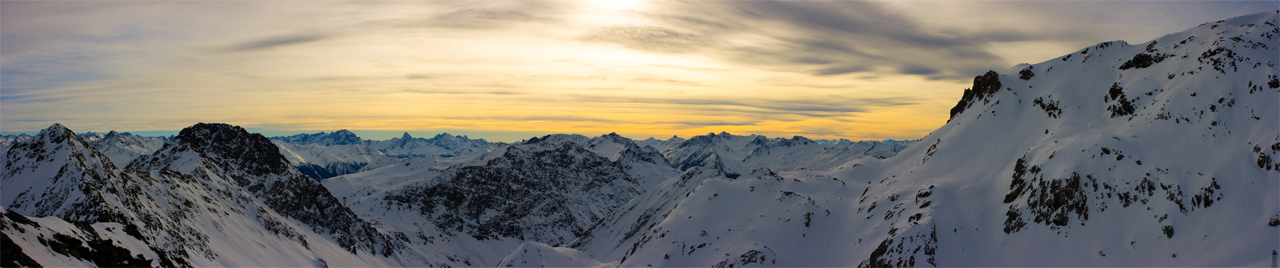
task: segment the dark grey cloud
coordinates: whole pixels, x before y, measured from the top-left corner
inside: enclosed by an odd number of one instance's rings
[[[318,42],[332,37],[330,35],[320,34],[288,34],[263,38],[232,45],[223,50],[227,52],[245,52],[265,50],[280,47],[306,43]]]
[[[807,117],[832,117],[847,116],[853,113],[861,113],[873,108],[899,106],[916,104],[916,99],[903,97],[885,98],[864,98],[840,96],[824,96],[806,99],[785,99],[784,94],[779,93],[778,99],[736,99],[732,98],[714,99],[674,99],[652,98],[618,98],[594,96],[580,96],[572,101],[599,103],[611,103],[642,104],[664,106],[675,106],[661,108],[697,112],[702,115],[741,115],[767,117],[790,115],[795,115]]]
[[[657,122],[652,122],[652,124],[666,124],[679,125],[700,127],[709,126],[752,126],[756,125],[760,121],[741,121],[737,122],[725,121],[709,121],[705,122],[699,121],[661,121]]]
[[[657,22],[653,25],[618,26],[599,29],[583,39],[590,41],[614,43],[640,51],[666,53],[697,53],[755,68],[806,73],[816,75],[836,75],[882,71],[925,76],[935,79],[950,79],[965,80],[988,69],[1003,68],[1004,60],[987,50],[991,41],[960,35],[950,35],[925,28],[909,17],[879,2],[867,1],[692,1],[688,2],[660,2],[642,15]],[[1011,33],[999,36],[1001,40],[1034,38],[1024,33]]]
[[[443,116],[441,117],[434,117],[438,119],[465,121],[497,122],[506,121],[541,121],[564,122],[585,122],[608,123],[624,123],[626,122],[612,119],[595,117],[577,116]]]
[[[938,69],[926,66],[904,66],[900,71],[900,73],[908,74],[925,75],[931,75],[940,72]]]
[[[820,75],[836,75],[849,73],[862,72],[871,69],[866,66],[850,65],[845,66],[837,66],[824,68],[816,70],[814,73]]]

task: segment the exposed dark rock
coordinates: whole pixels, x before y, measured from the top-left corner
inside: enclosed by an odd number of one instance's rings
[[[1049,117],[1053,118],[1057,118],[1061,116],[1062,111],[1058,105],[1060,103],[1051,99],[1047,101],[1041,97],[1037,97],[1033,102],[1033,106],[1034,105],[1040,108],[1046,112]]]
[[[100,267],[151,267],[152,261],[146,259],[140,254],[136,256],[131,256],[129,250],[115,245],[109,240],[103,240],[96,237],[86,241],[82,241],[81,239],[60,233],[55,233],[51,239],[40,238],[42,243],[46,245],[56,253],[82,260],[92,261],[96,265]],[[5,240],[9,240],[6,235]]]
[[[592,200],[623,200],[639,194],[632,186],[638,182],[625,172],[625,165],[592,153],[575,143],[566,142],[549,148],[511,147],[500,157],[490,160],[486,165],[461,167],[447,171],[441,182],[411,186],[388,194],[385,200],[389,206],[415,209],[446,231],[466,233],[478,239],[492,239],[507,237],[537,241],[554,245],[570,243],[574,237],[583,233],[602,217],[585,212],[589,210],[578,196],[588,196]],[[547,138],[542,138],[540,143],[547,143]],[[605,206],[606,211],[615,207]]]
[[[1119,68],[1120,70],[1135,69],[1147,68],[1156,63],[1163,61],[1167,57],[1159,54],[1153,56],[1146,53],[1138,53],[1131,59],[1123,63]]]
[[[333,162],[322,166],[310,163],[302,164],[295,166],[303,173],[316,180],[322,180],[338,176],[355,173],[365,167],[369,163],[361,162]]]
[[[193,126],[183,129],[174,139],[179,143],[183,143],[221,163],[226,164],[230,167],[237,167],[253,175],[276,174],[285,172],[289,167],[288,162],[271,141],[260,134],[251,134],[239,126],[217,123],[210,124],[204,123],[199,123]]]
[[[965,90],[960,101],[950,111],[950,116],[948,122],[966,109],[972,106],[974,102],[979,100],[990,101],[986,99],[999,90],[1002,86],[999,80],[999,76],[996,72],[992,70],[981,76],[974,77],[973,87]]]
[[[1118,83],[1114,83],[1108,92],[1108,98],[1106,98],[1106,102],[1115,102],[1106,109],[1111,112],[1111,117],[1132,115],[1135,111],[1135,109],[1131,101],[1127,99],[1124,93],[1124,88],[1120,87]]]
[[[0,233],[0,266],[7,267],[41,267],[41,265],[24,253],[22,248],[17,245],[7,234]]]

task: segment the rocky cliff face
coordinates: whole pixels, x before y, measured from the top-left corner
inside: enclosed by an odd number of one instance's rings
[[[554,135],[541,138],[535,138],[523,144],[506,146],[501,155],[469,164],[462,164],[443,171],[437,181],[418,183],[391,191],[384,198],[386,206],[407,208],[427,216],[442,230],[467,234],[479,239],[510,237],[556,245],[567,244],[597,221],[615,212],[619,206],[645,190],[651,178],[640,176],[669,173],[671,169],[653,149],[644,150],[629,140],[607,135],[589,140],[582,136]]]

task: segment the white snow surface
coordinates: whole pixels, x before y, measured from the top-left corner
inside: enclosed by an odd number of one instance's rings
[[[526,242],[515,249],[496,266],[501,267],[616,267],[618,263],[602,263],[596,260],[586,253],[575,249],[563,247],[554,247],[546,244],[535,242]]]

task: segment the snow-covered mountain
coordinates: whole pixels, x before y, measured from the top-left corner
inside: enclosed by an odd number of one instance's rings
[[[119,166],[127,165],[131,161],[141,156],[149,154],[160,148],[165,143],[166,137],[139,136],[127,132],[123,133],[117,132],[113,130],[106,133],[96,132],[90,132],[77,134],[81,139],[87,142],[93,147],[104,154],[115,164]],[[33,137],[24,133],[17,135],[0,135],[0,152],[7,152],[10,147],[15,144],[28,141]]]
[[[656,149],[648,145],[662,142],[653,139],[637,142],[612,133],[597,137],[558,134],[532,138],[513,144],[498,144],[472,154],[449,158],[409,158],[398,164],[324,180],[324,184],[362,216],[400,232],[414,234],[412,240],[438,252],[455,252],[478,265],[531,265],[509,262],[514,260],[527,261],[536,256],[555,258],[555,254],[545,255],[535,254],[514,259],[509,258],[512,251],[538,250],[559,245],[561,251],[574,252],[563,247],[590,233],[613,215],[623,213],[621,208],[635,197],[657,188],[664,181],[679,178],[680,171]],[[765,146],[744,144],[727,145],[717,148],[730,151],[767,150],[791,140],[769,139]],[[815,154],[805,159],[824,160],[848,155],[812,150],[823,146],[803,147]],[[790,155],[762,153],[754,157],[773,157],[771,162],[783,162]],[[580,265],[584,263],[540,262],[549,265]],[[791,169],[785,165],[772,165],[774,169]],[[710,175],[721,174],[715,169],[707,169]],[[441,241],[448,241],[447,246],[437,245]],[[566,259],[585,260],[579,256]],[[672,138],[683,144],[684,139]],[[691,164],[689,168],[702,168]]]
[[[7,152],[9,148],[13,146],[14,144],[28,141],[33,137],[26,134],[19,134],[17,135],[0,135],[0,152]]]
[[[115,131],[111,131],[93,140],[86,139],[94,148],[105,155],[114,163],[121,166],[126,165],[130,162],[142,156],[151,154],[162,147],[166,140],[164,137],[151,137],[134,135],[130,133],[120,133]]]
[[[321,185],[290,166],[288,162],[266,138],[226,124],[198,124],[184,130],[155,153],[132,162],[126,169],[120,169],[88,143],[61,125],[55,124],[32,138],[30,142],[17,144],[6,153],[0,199],[8,214],[39,218],[27,227],[10,226],[4,229],[5,240],[22,249],[21,253],[33,259],[72,258],[104,264],[93,258],[116,246],[127,250],[123,256],[132,256],[158,266],[270,266],[306,264],[355,265],[420,265],[428,263],[420,258],[401,259],[417,255],[404,249],[403,234],[381,231],[343,206]],[[100,241],[88,243],[93,256],[68,251],[51,240],[78,245],[75,241]],[[67,226],[76,225],[79,231],[62,228],[38,229],[42,226]],[[76,264],[75,260],[45,264]],[[121,238],[120,231],[132,238]]]
[[[78,135],[58,124],[23,142],[16,143],[6,156],[3,190],[5,212],[13,215],[4,234],[26,257],[39,263],[73,265],[120,265],[122,261],[155,265],[277,265],[307,263],[354,265],[496,265],[520,245],[564,246],[580,238],[632,199],[680,173],[657,149],[614,134],[591,138],[578,135],[547,135],[512,144],[498,144],[455,157],[425,156],[398,158],[383,156],[383,167],[325,180],[323,185],[309,178],[293,161],[330,161],[359,159],[334,152],[361,152],[367,155],[382,155],[357,137],[339,132],[271,141],[232,125],[200,123],[185,130],[157,146],[143,143],[142,137],[111,132],[104,135]],[[101,151],[135,149],[148,154],[132,161],[115,161]],[[78,253],[63,248],[78,241],[91,246]],[[267,257],[263,247],[271,247],[278,257]],[[239,243],[250,243],[261,247],[243,247]],[[434,141],[450,140],[441,134]],[[62,239],[52,247],[48,240]]]
[[[665,140],[656,139],[652,137],[642,140],[636,140],[635,143],[640,146],[649,146],[654,148],[660,152],[667,152],[670,150],[678,147],[686,141],[688,140],[677,136],[673,136]]]
[[[599,220],[613,213],[626,201],[652,187],[659,181],[674,175],[675,171],[656,150],[650,147],[639,147],[630,140],[614,134],[594,138],[562,134],[535,138],[516,144],[500,144],[471,155],[452,158],[425,158],[408,159],[401,164],[328,179],[323,182],[364,217],[383,223],[398,222],[398,231],[414,234],[423,241],[452,241],[490,249],[491,254],[476,256],[475,262],[492,266],[523,240],[562,246],[575,239]]]
[[[775,171],[781,171],[797,169],[810,169],[827,170],[854,159],[869,156],[877,158],[888,158],[909,146],[912,142],[881,142],[875,141],[832,143],[821,143],[799,136],[790,139],[778,138],[771,139],[760,135],[740,136],[723,132],[719,134],[712,133],[691,138],[663,151],[666,158],[676,167],[681,170],[686,170],[692,167],[707,167],[733,178],[752,172],[757,169],[767,169]]]
[[[396,159],[371,148],[368,141],[363,140],[350,131],[340,130],[329,133],[301,134],[284,137],[273,137],[272,141],[289,161],[304,173],[315,179],[325,179],[340,175],[354,173],[362,170],[367,167],[374,168],[392,164]]]
[[[488,146],[488,142],[482,139],[472,140],[465,136],[452,136],[447,133],[440,134],[430,139],[414,138],[407,133],[402,137],[384,141],[364,140],[346,129],[328,133],[300,134],[283,137],[273,137],[272,140],[286,157],[303,172],[316,179],[325,179],[336,176],[374,169],[398,162],[397,158],[420,157],[450,157],[467,154]]]
[[[467,266],[493,266],[526,239],[540,239],[548,241],[568,241],[576,238],[575,229],[579,232],[595,222],[581,217],[603,217],[611,212],[610,202],[594,202],[601,199],[618,198],[622,202],[644,189],[634,181],[641,179],[661,178],[674,172],[651,147],[646,153],[657,158],[648,163],[634,163],[637,154],[615,148],[642,149],[634,146],[614,146],[607,137],[591,139],[580,136],[556,135],[540,138],[548,142],[527,142],[515,145],[499,144],[473,153],[455,157],[428,156],[397,159],[396,164],[323,180],[324,185],[343,203],[353,208],[360,216],[386,229],[405,234],[410,250],[420,253],[421,258],[441,261],[436,263]],[[588,148],[612,155],[600,155]]]
[[[338,131],[327,133],[322,132],[310,134],[298,134],[290,136],[286,136],[270,137],[271,140],[285,143],[296,144],[315,144],[324,146],[362,144],[366,142],[349,130],[343,129]]]
[[[1280,163],[1276,160],[1280,150],[1280,75],[1275,67],[1280,50],[1278,12],[1268,12],[1208,23],[1142,44],[1109,41],[1048,61],[980,75],[955,108],[950,122],[890,159],[855,159],[832,171],[753,172],[732,180],[698,167],[641,195],[573,244],[569,256],[583,252],[601,262],[618,261],[621,266],[1042,266],[1266,266],[1280,245]],[[511,253],[524,259],[529,254]]]
[[[406,132],[401,138],[394,138],[384,141],[374,141],[369,143],[371,147],[387,155],[395,157],[434,156],[450,157],[462,155],[477,151],[489,146],[491,144],[483,139],[471,139],[466,136],[454,136],[447,133],[442,133],[428,139],[420,138],[414,138]]]

